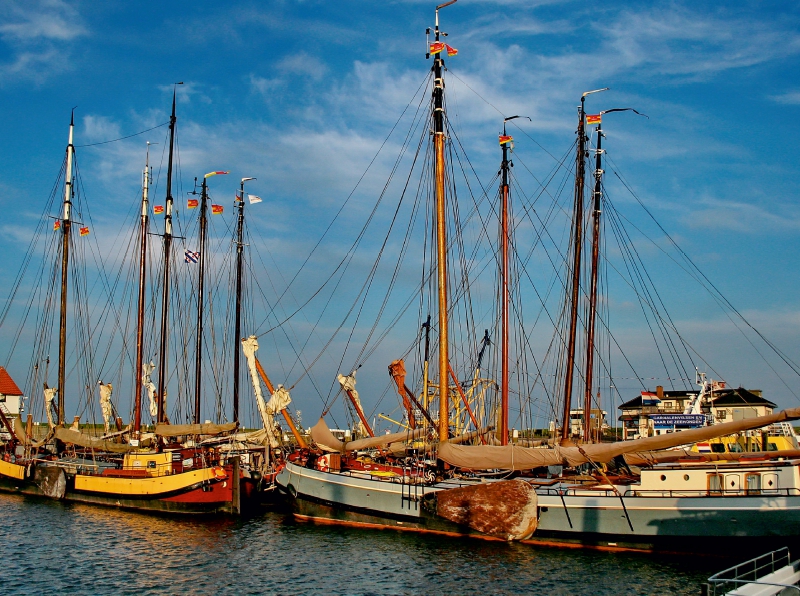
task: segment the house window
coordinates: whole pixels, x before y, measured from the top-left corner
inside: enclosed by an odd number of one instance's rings
[[[721,411],[717,411],[716,416],[719,419],[726,419],[727,417],[727,411],[725,410],[719,410]]]
[[[759,495],[761,492],[761,475],[758,473],[745,474],[746,486],[746,494],[751,495]]]
[[[718,474],[708,474],[708,495],[722,495],[722,485],[723,479],[722,475]]]

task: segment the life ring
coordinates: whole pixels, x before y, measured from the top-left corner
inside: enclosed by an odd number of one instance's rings
[[[222,480],[227,479],[228,476],[224,469],[220,467],[214,467],[213,470],[214,477],[218,480]]]
[[[316,467],[319,471],[328,472],[330,468],[330,455],[323,455],[318,458],[315,464]]]

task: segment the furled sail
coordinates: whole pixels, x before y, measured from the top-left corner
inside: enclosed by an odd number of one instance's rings
[[[149,407],[150,415],[154,418],[156,418],[158,414],[158,407],[156,399],[156,387],[151,378],[152,373],[155,369],[155,364],[151,361],[150,363],[146,363],[142,365],[142,385],[147,391],[149,402]]]
[[[355,389],[356,383],[355,370],[350,375],[346,376],[341,374],[337,375],[337,379],[344,391],[348,392],[356,406],[363,412],[363,410],[357,390]],[[357,431],[359,435],[364,436],[368,434],[367,430],[364,425],[359,419],[357,423]]]
[[[102,381],[98,381],[100,396],[99,400],[104,423],[104,431],[107,435],[110,431],[110,424],[113,412],[112,411],[111,395],[113,391],[113,385],[109,383],[107,384],[102,383]]]
[[[233,431],[237,428],[238,424],[234,422],[230,423],[220,424],[207,423],[205,424],[186,424],[180,425],[160,424],[156,425],[155,434],[164,437],[170,437],[194,435],[217,435]]]
[[[336,451],[345,452],[384,446],[397,442],[414,440],[425,436],[427,430],[422,428],[412,431],[408,431],[361,439],[344,443],[338,440],[330,431],[324,419],[320,418],[319,422],[311,429],[311,437],[318,445],[323,446]]]
[[[291,397],[289,391],[282,385],[278,385],[273,392],[269,401],[266,405],[266,409],[267,413],[270,418],[271,425],[267,429],[271,448],[276,448],[280,446],[279,426],[275,424],[274,417],[289,406],[291,402]]]
[[[62,442],[88,448],[97,449],[95,450],[116,453],[125,453],[137,449],[127,444],[123,444],[96,438],[67,428],[59,427],[55,429],[55,437]]]
[[[51,428],[51,429],[45,438],[40,441],[35,441],[28,437],[25,429],[19,417],[14,417],[13,419],[14,433],[18,441],[25,446],[37,448],[41,447],[48,443],[52,439],[55,427]]]
[[[258,341],[254,335],[241,340],[242,348],[246,358],[258,410],[262,420],[263,428],[266,432],[271,447],[276,448],[280,445],[279,438],[276,434],[276,427],[273,417],[291,402],[288,391],[280,384],[271,397],[269,403],[265,403],[256,363],[256,358],[255,354],[258,349]],[[283,407],[278,407],[284,403]]]
[[[542,449],[513,446],[473,446],[455,445],[449,442],[439,443],[438,457],[449,464],[463,468],[476,469],[493,469],[524,470],[553,465],[580,465],[590,460],[596,463],[604,463],[613,460],[616,456],[631,453],[660,450],[754,429],[783,421],[800,419],[800,408],[793,408],[770,415],[708,426],[679,432],[634,440],[610,443],[587,444],[580,447],[561,447],[557,446],[552,449]]]
[[[48,388],[46,384],[44,390],[45,410],[48,419],[48,423],[51,428],[55,427],[53,416],[53,403],[56,395],[58,391],[58,388]]]

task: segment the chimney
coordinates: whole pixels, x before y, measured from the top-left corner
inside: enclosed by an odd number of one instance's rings
[[[663,386],[659,385],[656,388],[657,399],[662,400],[664,396],[664,393]]]

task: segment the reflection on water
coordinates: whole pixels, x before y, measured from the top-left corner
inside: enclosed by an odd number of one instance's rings
[[[698,594],[700,582],[723,566],[717,559],[680,558],[549,548],[466,539],[441,538],[389,531],[372,531],[298,524],[281,512],[267,511],[251,519],[170,518],[84,505],[67,504],[0,494],[0,537],[4,555],[0,560],[2,594],[263,594],[410,594],[447,593],[540,594]]]

